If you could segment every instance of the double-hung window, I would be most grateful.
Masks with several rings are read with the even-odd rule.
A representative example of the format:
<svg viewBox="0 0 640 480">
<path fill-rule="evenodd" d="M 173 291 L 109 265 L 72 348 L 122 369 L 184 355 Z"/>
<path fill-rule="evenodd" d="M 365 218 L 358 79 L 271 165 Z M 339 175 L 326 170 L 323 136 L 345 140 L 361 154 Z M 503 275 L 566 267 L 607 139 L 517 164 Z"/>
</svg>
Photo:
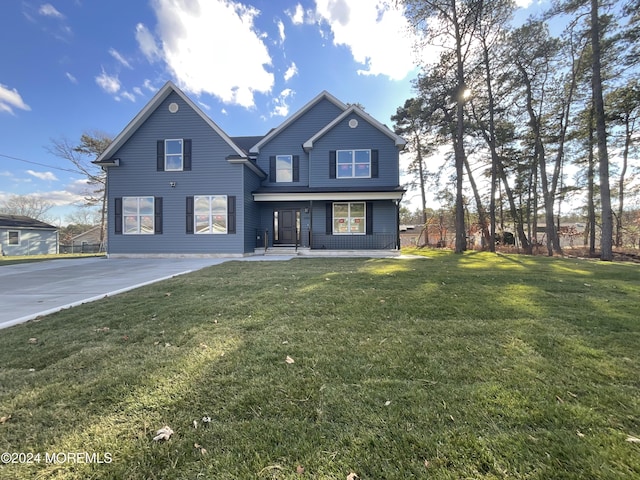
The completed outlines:
<svg viewBox="0 0 640 480">
<path fill-rule="evenodd" d="M 181 139 L 168 139 L 164 141 L 165 162 L 164 169 L 166 171 L 182 171 L 183 167 L 184 149 L 183 151 L 184 141 Z"/>
<path fill-rule="evenodd" d="M 195 229 L 194 230 L 196 234 L 224 234 L 228 233 L 228 220 L 227 216 L 228 212 L 226 195 L 210 195 L 206 196 L 193 196 Z"/>
<path fill-rule="evenodd" d="M 371 150 L 359 149 L 355 149 L 353 150 L 338 150 L 336 155 L 337 159 L 337 169 L 336 174 L 337 178 L 371 178 Z"/>
<path fill-rule="evenodd" d="M 293 155 L 276 155 L 276 182 L 293 182 Z"/>
<path fill-rule="evenodd" d="M 7 232 L 8 238 L 8 245 L 20 245 L 20 231 L 9 231 Z"/>
<path fill-rule="evenodd" d="M 155 229 L 154 225 L 155 207 L 155 200 L 153 196 L 145 197 L 122 197 L 122 204 L 123 228 L 123 234 L 154 234 Z"/>
<path fill-rule="evenodd" d="M 353 235 L 366 234 L 366 206 L 365 202 L 346 202 L 342 203 L 333 203 L 333 234 L 349 234 Z"/>
</svg>

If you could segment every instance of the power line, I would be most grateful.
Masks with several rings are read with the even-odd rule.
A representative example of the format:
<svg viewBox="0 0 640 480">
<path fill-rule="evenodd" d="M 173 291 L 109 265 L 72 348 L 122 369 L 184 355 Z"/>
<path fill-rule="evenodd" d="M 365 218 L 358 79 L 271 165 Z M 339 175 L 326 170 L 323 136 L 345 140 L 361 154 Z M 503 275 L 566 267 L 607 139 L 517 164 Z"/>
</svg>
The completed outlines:
<svg viewBox="0 0 640 480">
<path fill-rule="evenodd" d="M 62 171 L 69 172 L 81 175 L 81 173 L 76 170 L 68 169 L 45 164 L 37 162 L 16 157 L 0 153 L 0 157 L 2 157 L 26 163 L 40 166 L 48 168 Z"/>
</svg>

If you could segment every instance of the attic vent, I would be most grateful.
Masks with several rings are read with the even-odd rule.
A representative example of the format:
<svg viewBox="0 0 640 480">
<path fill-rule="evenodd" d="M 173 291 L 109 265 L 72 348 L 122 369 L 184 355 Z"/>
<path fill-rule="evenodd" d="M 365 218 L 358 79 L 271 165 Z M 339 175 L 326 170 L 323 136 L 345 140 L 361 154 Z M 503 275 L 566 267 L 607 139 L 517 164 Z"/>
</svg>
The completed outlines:
<svg viewBox="0 0 640 480">
<path fill-rule="evenodd" d="M 356 128 L 358 126 L 358 122 L 357 119 L 353 118 L 354 119 L 350 119 L 348 124 L 350 128 Z"/>
<path fill-rule="evenodd" d="M 179 106 L 177 103 L 173 102 L 169 104 L 168 109 L 170 113 L 175 113 L 179 110 Z"/>
</svg>

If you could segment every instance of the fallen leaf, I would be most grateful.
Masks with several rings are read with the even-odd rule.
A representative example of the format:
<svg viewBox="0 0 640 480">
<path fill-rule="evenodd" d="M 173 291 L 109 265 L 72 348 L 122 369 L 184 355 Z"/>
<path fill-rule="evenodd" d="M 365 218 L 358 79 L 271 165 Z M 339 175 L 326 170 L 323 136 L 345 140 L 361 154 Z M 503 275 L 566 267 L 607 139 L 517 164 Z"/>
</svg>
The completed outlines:
<svg viewBox="0 0 640 480">
<path fill-rule="evenodd" d="M 31 344 L 37 344 L 38 341 L 37 338 L 33 337 L 31 338 L 29 338 L 28 343 Z"/>
<path fill-rule="evenodd" d="M 355 480 L 359 479 L 358 475 L 355 473 L 351 472 L 346 478 L 346 480 Z"/>
<path fill-rule="evenodd" d="M 584 286 L 589 287 L 593 286 L 592 285 L 587 283 L 584 283 Z"/>
<path fill-rule="evenodd" d="M 626 440 L 626 441 L 632 443 L 640 443 L 640 438 L 635 437 L 630 435 L 629 434 Z"/>
<path fill-rule="evenodd" d="M 4 424 L 5 423 L 12 418 L 12 415 L 10 413 L 9 415 L 0 417 L 0 424 Z"/>
<path fill-rule="evenodd" d="M 194 446 L 194 448 L 198 449 L 201 455 L 205 455 L 207 452 L 207 450 L 200 445 L 201 444 L 195 443 Z"/>
<path fill-rule="evenodd" d="M 208 345 L 204 344 L 205 343 L 200 343 L 199 347 L 203 349 L 207 349 L 209 348 Z"/>
<path fill-rule="evenodd" d="M 193 425 L 196 430 L 198 428 L 198 424 L 197 420 L 193 420 Z"/>
<path fill-rule="evenodd" d="M 301 465 L 298 465 L 296 469 L 296 473 L 299 475 L 300 475 L 304 474 L 305 470 Z"/>
<path fill-rule="evenodd" d="M 578 398 L 579 397 L 575 394 L 569 391 L 567 391 L 567 392 L 570 396 L 574 398 Z"/>
<path fill-rule="evenodd" d="M 202 418 L 202 422 L 206 424 L 207 424 L 211 422 L 211 418 L 208 416 L 203 416 Z"/>
<path fill-rule="evenodd" d="M 291 364 L 295 363 L 294 359 L 289 356 L 287 356 L 285 360 L 286 363 Z"/>
<path fill-rule="evenodd" d="M 391 401 L 389 400 L 385 402 L 385 406 L 389 406 L 391 403 Z"/>
<path fill-rule="evenodd" d="M 578 430 L 576 432 L 577 436 L 581 437 L 579 438 L 584 438 L 585 436 L 585 434 L 584 434 Z"/>
<path fill-rule="evenodd" d="M 556 396 L 556 400 L 560 403 L 564 403 L 563 399 L 557 395 Z"/>
<path fill-rule="evenodd" d="M 169 297 L 171 296 L 171 292 L 166 292 L 164 295 L 165 297 Z"/>
<path fill-rule="evenodd" d="M 123 337 L 122 335 L 122 340 L 125 341 L 126 341 L 130 338 L 126 335 L 124 335 Z"/>
<path fill-rule="evenodd" d="M 169 426 L 164 426 L 164 427 L 160 429 L 156 432 L 158 434 L 152 439 L 155 441 L 165 440 L 169 440 L 169 439 L 174 432 Z"/>
<path fill-rule="evenodd" d="M 424 464 L 425 468 L 429 468 L 430 467 L 430 463 L 429 461 L 425 459 L 424 462 Z"/>
<path fill-rule="evenodd" d="M 111 329 L 108 327 L 103 327 L 96 329 L 96 332 L 107 332 Z"/>
</svg>

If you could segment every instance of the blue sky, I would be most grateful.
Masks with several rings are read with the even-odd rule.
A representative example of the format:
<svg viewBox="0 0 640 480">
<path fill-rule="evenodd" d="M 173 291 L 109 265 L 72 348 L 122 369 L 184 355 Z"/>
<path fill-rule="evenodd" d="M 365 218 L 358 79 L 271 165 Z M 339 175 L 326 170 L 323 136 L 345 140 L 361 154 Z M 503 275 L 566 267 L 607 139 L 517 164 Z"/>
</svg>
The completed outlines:
<svg viewBox="0 0 640 480">
<path fill-rule="evenodd" d="M 66 138 L 76 143 L 84 131 L 102 131 L 115 137 L 168 79 L 174 81 L 229 135 L 261 135 L 272 129 L 324 89 L 346 103 L 360 102 L 373 117 L 391 126 L 390 115 L 412 95 L 411 81 L 418 74 L 412 39 L 401 11 L 389 0 L 122 0 L 98 1 L 86 0 L 2 1 L 0 39 L 0 201 L 13 194 L 36 195 L 57 205 L 49 214 L 53 223 L 65 224 L 64 215 L 83 200 L 84 178 L 67 171 L 71 165 L 47 152 L 52 140 Z"/>
</svg>

